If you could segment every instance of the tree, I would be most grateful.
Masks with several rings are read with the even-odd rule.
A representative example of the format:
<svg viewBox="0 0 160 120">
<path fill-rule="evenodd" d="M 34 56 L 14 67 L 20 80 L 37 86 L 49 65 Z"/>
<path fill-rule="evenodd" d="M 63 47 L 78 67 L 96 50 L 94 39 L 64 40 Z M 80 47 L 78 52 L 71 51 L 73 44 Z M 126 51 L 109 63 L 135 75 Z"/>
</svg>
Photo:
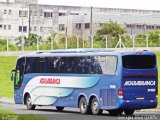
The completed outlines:
<svg viewBox="0 0 160 120">
<path fill-rule="evenodd" d="M 160 45 L 160 30 L 153 30 L 151 31 L 147 32 L 149 33 L 143 33 L 137 35 L 135 41 L 137 47 L 143 47 L 141 46 L 145 47 L 146 45 L 146 34 L 148 35 L 148 41 L 149 47 L 159 47 Z"/>
<path fill-rule="evenodd" d="M 116 22 L 110 21 L 110 22 L 103 24 L 100 29 L 96 31 L 96 35 L 95 38 L 96 41 L 105 41 L 104 35 L 108 35 L 107 36 L 110 43 L 112 40 L 116 40 L 115 41 L 116 44 L 118 40 L 118 34 L 121 35 L 127 33 L 127 32 L 126 28 L 122 27 L 121 25 Z M 112 39 L 113 38 L 115 39 Z"/>
<path fill-rule="evenodd" d="M 53 39 L 54 40 L 57 34 L 57 33 L 53 31 L 50 36 L 47 37 L 47 41 L 50 43 L 51 43 L 51 39 Z"/>
<path fill-rule="evenodd" d="M 36 34 L 32 33 L 30 33 L 28 37 L 28 39 L 25 35 L 24 38 L 24 46 L 32 46 L 37 44 L 37 39 L 38 37 L 38 41 L 41 42 L 42 40 L 43 39 Z M 22 36 L 20 36 L 15 39 L 17 41 L 16 44 L 18 47 L 21 47 L 22 43 Z"/>
</svg>

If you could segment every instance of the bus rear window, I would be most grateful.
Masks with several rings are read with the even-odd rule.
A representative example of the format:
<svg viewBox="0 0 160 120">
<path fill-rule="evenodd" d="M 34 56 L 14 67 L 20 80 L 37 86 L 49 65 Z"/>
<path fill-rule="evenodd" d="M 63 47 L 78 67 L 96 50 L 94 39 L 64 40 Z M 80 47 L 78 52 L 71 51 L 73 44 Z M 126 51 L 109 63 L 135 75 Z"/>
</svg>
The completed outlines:
<svg viewBox="0 0 160 120">
<path fill-rule="evenodd" d="M 156 58 L 155 56 L 147 55 L 127 55 L 122 57 L 123 66 L 124 68 L 133 69 L 150 69 L 155 68 L 156 62 Z"/>
</svg>

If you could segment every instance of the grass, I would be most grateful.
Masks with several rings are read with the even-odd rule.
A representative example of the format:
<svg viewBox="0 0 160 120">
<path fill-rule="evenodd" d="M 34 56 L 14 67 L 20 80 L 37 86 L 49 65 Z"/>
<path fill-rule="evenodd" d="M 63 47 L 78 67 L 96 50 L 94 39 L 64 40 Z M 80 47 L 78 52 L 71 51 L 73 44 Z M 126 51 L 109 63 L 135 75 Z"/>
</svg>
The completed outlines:
<svg viewBox="0 0 160 120">
<path fill-rule="evenodd" d="M 13 97 L 13 81 L 10 80 L 10 73 L 12 69 L 14 69 L 17 57 L 13 56 L 0 56 L 0 96 L 7 97 Z"/>
<path fill-rule="evenodd" d="M 0 96 L 13 98 L 13 81 L 10 81 L 10 72 L 13 68 L 14 69 L 17 57 L 15 56 L 0 56 Z M 156 52 L 157 57 L 158 69 L 159 74 L 158 77 L 159 83 L 160 83 L 160 52 Z M 158 102 L 160 106 L 160 84 L 159 84 L 158 85 L 158 91 L 159 93 Z"/>
<path fill-rule="evenodd" d="M 2 110 L 1 108 L 0 113 L 0 120 L 2 119 L 3 120 L 11 120 L 9 119 L 14 120 L 46 120 L 46 118 L 45 117 L 41 115 L 41 116 L 36 115 L 32 115 L 28 114 L 30 115 L 24 114 L 17 115 L 16 113 L 15 113 L 11 111 L 7 110 Z"/>
<path fill-rule="evenodd" d="M 157 57 L 158 69 L 158 103 L 160 106 L 160 52 L 156 52 Z"/>
</svg>

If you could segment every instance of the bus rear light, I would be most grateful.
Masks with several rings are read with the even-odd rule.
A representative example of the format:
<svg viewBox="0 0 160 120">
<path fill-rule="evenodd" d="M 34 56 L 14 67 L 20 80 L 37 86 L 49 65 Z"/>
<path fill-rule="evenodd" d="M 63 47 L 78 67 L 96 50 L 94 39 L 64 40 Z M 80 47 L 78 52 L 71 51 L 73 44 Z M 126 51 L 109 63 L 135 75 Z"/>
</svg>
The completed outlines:
<svg viewBox="0 0 160 120">
<path fill-rule="evenodd" d="M 121 98 L 123 98 L 123 92 L 122 88 L 119 88 L 118 91 L 118 96 Z"/>
<path fill-rule="evenodd" d="M 141 52 L 136 52 L 137 55 L 141 55 L 143 53 Z"/>
</svg>

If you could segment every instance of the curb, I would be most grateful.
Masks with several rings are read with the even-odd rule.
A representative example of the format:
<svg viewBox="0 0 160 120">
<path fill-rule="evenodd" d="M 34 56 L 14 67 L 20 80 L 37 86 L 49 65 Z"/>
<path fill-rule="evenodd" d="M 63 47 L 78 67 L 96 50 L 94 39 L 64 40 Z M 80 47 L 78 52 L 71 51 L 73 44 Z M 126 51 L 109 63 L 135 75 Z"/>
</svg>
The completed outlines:
<svg viewBox="0 0 160 120">
<path fill-rule="evenodd" d="M 0 102 L 13 104 L 15 103 L 13 98 L 0 97 Z"/>
</svg>

